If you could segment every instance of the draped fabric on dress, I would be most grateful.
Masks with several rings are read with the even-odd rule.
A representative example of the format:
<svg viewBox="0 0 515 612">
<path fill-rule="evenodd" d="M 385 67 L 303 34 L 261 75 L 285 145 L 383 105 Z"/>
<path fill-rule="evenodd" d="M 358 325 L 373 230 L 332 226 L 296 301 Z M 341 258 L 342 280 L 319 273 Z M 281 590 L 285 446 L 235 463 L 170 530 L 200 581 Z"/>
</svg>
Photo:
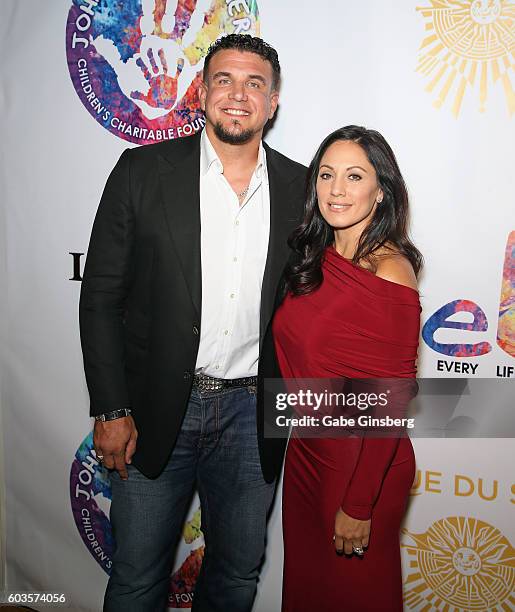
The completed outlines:
<svg viewBox="0 0 515 612">
<path fill-rule="evenodd" d="M 413 449 L 409 438 L 298 438 L 293 431 L 286 457 L 283 491 L 283 527 L 285 551 L 283 590 L 283 612 L 357 612 L 376 611 L 393 612 L 402 610 L 402 594 L 399 531 L 415 470 Z M 415 377 L 420 317 L 419 294 L 411 288 L 383 279 L 343 258 L 331 247 L 326 250 L 323 265 L 323 284 L 306 296 L 287 296 L 275 315 L 273 326 L 278 360 L 283 378 L 411 378 Z M 370 545 L 363 558 L 335 555 L 333 540 L 335 514 L 339 506 L 352 517 L 363 520 L 371 518 Z"/>
</svg>

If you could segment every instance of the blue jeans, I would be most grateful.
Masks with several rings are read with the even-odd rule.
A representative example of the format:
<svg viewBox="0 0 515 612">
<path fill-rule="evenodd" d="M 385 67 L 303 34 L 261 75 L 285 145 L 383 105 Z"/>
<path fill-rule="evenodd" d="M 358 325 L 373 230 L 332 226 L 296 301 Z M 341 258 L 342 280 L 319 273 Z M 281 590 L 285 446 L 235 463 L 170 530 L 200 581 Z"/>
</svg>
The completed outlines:
<svg viewBox="0 0 515 612">
<path fill-rule="evenodd" d="M 178 439 L 167 466 L 157 479 L 148 479 L 132 466 L 128 466 L 129 479 L 123 482 L 116 471 L 111 473 L 112 501 L 110 518 L 116 543 L 111 576 L 108 583 L 104 603 L 104 612 L 159 612 L 166 609 L 173 558 L 193 491 L 197 485 L 202 510 L 202 528 L 206 544 L 203 564 L 194 594 L 193 612 L 250 612 L 255 597 L 260 566 L 264 555 L 266 522 L 274 491 L 274 484 L 265 483 L 262 475 L 257 443 L 255 394 L 245 388 L 235 388 L 211 394 L 192 393 Z"/>
</svg>

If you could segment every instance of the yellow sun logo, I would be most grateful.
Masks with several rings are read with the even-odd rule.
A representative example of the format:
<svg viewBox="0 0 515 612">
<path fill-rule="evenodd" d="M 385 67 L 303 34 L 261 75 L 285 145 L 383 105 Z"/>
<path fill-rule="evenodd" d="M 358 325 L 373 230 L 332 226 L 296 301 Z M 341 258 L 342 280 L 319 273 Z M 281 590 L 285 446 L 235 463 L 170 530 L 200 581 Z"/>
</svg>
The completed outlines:
<svg viewBox="0 0 515 612">
<path fill-rule="evenodd" d="M 450 95 L 452 99 L 452 112 L 457 119 L 467 88 L 479 87 L 479 112 L 485 112 L 489 85 L 502 83 L 510 116 L 515 112 L 515 96 L 510 79 L 515 67 L 515 4 L 509 0 L 430 0 L 431 7 L 416 7 L 426 19 L 425 29 L 428 34 L 422 42 L 416 70 L 429 79 L 425 90 L 430 93 L 437 92 L 433 105 L 439 109 Z"/>
<path fill-rule="evenodd" d="M 443 610 L 448 612 L 461 610 L 472 611 L 502 612 L 515 609 L 515 551 L 507 539 L 498 529 L 478 519 L 462 517 L 447 517 L 434 522 L 425 534 L 412 534 L 406 529 L 401 530 L 404 536 L 401 546 L 407 553 L 409 568 L 404 584 L 404 600 L 408 609 Z"/>
</svg>

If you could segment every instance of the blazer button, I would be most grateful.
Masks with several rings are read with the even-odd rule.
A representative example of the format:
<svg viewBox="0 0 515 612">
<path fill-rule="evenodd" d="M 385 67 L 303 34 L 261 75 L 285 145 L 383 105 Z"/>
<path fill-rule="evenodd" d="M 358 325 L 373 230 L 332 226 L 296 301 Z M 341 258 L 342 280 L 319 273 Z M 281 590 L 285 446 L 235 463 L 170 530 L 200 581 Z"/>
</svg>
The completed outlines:
<svg viewBox="0 0 515 612">
<path fill-rule="evenodd" d="M 188 380 L 190 379 L 192 375 L 190 371 L 186 370 L 183 375 L 184 380 Z"/>
<path fill-rule="evenodd" d="M 193 325 L 192 330 L 194 335 L 199 335 L 199 329 L 197 325 Z"/>
</svg>

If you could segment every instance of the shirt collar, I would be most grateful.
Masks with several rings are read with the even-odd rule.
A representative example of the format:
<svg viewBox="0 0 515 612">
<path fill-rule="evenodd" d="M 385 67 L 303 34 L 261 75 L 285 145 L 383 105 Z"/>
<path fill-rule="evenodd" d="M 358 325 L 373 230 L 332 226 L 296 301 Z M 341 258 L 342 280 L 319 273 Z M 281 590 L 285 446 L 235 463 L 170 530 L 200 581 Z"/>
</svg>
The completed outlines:
<svg viewBox="0 0 515 612">
<path fill-rule="evenodd" d="M 202 132 L 200 146 L 201 146 L 200 169 L 201 176 L 205 176 L 213 165 L 218 174 L 223 174 L 223 166 L 215 150 L 208 137 L 205 128 Z"/>
<path fill-rule="evenodd" d="M 201 136 L 201 140 L 200 144 L 201 148 L 200 163 L 200 170 L 201 176 L 205 176 L 213 166 L 218 174 L 223 174 L 223 165 L 207 135 L 206 129 L 203 129 Z M 261 140 L 258 153 L 258 160 L 255 171 L 255 175 L 259 179 L 263 176 L 266 171 L 266 160 L 264 147 Z"/>
</svg>

